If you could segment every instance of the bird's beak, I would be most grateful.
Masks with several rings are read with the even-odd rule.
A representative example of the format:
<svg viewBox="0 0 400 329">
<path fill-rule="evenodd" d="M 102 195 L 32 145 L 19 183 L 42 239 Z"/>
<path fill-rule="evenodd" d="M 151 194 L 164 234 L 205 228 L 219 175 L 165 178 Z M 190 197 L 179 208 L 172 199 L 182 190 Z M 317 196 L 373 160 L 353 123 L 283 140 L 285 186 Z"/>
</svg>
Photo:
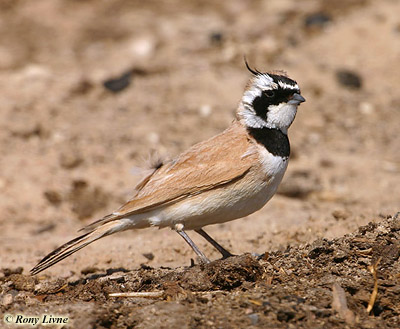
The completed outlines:
<svg viewBox="0 0 400 329">
<path fill-rule="evenodd" d="M 301 103 L 306 101 L 305 98 L 298 93 L 294 93 L 292 97 L 289 101 L 288 104 L 295 105 L 297 105 Z"/>
</svg>

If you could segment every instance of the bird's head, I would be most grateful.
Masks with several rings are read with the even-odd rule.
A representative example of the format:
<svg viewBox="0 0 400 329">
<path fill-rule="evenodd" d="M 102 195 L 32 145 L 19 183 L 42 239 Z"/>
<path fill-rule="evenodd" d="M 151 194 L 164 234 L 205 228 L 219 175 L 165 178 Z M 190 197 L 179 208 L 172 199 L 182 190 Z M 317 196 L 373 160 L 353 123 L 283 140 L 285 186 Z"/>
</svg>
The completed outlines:
<svg viewBox="0 0 400 329">
<path fill-rule="evenodd" d="M 297 110 L 298 105 L 306 100 L 301 95 L 298 84 L 287 76 L 285 72 L 281 71 L 276 71 L 269 73 L 264 73 L 251 69 L 246 61 L 246 66 L 253 75 L 248 84 L 245 91 L 238 110 L 238 118 L 246 127 L 253 128 L 264 128 L 279 129 L 285 133 L 294 120 Z"/>
</svg>

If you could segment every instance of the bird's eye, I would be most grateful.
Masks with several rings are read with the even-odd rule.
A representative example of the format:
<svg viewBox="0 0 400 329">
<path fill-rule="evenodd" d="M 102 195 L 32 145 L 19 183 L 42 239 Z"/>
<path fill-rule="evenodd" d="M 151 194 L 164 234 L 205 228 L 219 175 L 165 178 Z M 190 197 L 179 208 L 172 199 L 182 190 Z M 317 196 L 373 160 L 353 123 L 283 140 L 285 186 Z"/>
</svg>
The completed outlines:
<svg viewBox="0 0 400 329">
<path fill-rule="evenodd" d="M 275 96 L 275 92 L 271 90 L 268 90 L 264 92 L 267 97 L 271 98 Z"/>
</svg>

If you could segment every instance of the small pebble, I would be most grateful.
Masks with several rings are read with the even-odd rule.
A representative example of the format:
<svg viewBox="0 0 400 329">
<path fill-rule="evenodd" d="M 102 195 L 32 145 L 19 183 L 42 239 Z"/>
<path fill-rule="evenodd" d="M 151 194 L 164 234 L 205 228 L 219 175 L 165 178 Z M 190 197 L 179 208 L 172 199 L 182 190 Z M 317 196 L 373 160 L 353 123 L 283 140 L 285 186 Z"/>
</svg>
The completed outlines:
<svg viewBox="0 0 400 329">
<path fill-rule="evenodd" d="M 362 80 L 358 73 L 357 73 L 353 71 L 342 69 L 341 69 L 336 72 L 336 77 L 339 84 L 350 89 L 360 89 L 362 86 Z"/>
<path fill-rule="evenodd" d="M 54 206 L 59 206 L 62 202 L 62 198 L 61 194 L 57 191 L 53 190 L 45 190 L 43 194 L 47 201 Z"/>
<path fill-rule="evenodd" d="M 251 321 L 252 326 L 253 325 L 256 325 L 258 323 L 259 319 L 259 318 L 258 314 L 254 313 L 253 314 L 249 314 L 248 317 Z"/>
<path fill-rule="evenodd" d="M 211 44 L 215 46 L 220 46 L 223 42 L 224 38 L 222 33 L 220 32 L 214 32 L 209 35 L 210 42 Z"/>
<path fill-rule="evenodd" d="M 305 21 L 304 23 L 306 27 L 311 28 L 321 28 L 327 25 L 332 20 L 330 16 L 324 13 L 314 13 L 305 17 Z"/>
<path fill-rule="evenodd" d="M 151 56 L 154 52 L 156 46 L 156 42 L 150 37 L 141 37 L 131 41 L 129 47 L 129 52 L 134 55 L 141 57 L 146 57 Z"/>
<path fill-rule="evenodd" d="M 83 162 L 83 158 L 78 150 L 70 149 L 65 149 L 60 155 L 59 160 L 60 166 L 64 168 L 65 169 L 73 169 L 77 167 Z"/>
<path fill-rule="evenodd" d="M 150 142 L 152 144 L 158 144 L 160 140 L 160 136 L 156 133 L 155 132 L 151 132 L 146 136 L 149 143 Z"/>
<path fill-rule="evenodd" d="M 362 258 L 358 258 L 357 263 L 361 265 L 371 265 L 371 259 L 363 257 Z"/>
<path fill-rule="evenodd" d="M 96 273 L 96 272 L 100 270 L 98 268 L 93 266 L 88 266 L 90 267 L 85 267 L 85 268 L 81 270 L 81 274 L 85 275 L 90 274 Z"/>
<path fill-rule="evenodd" d="M 2 306 L 6 306 L 10 305 L 13 301 L 13 296 L 10 294 L 5 294 L 2 299 L 1 304 Z"/>
<path fill-rule="evenodd" d="M 332 212 L 332 216 L 337 220 L 345 220 L 351 216 L 351 213 L 345 210 L 335 210 Z"/>
<path fill-rule="evenodd" d="M 131 78 L 132 74 L 131 69 L 120 76 L 116 78 L 111 78 L 104 81 L 103 84 L 106 89 L 114 93 L 116 93 L 120 92 L 126 88 L 131 84 Z"/>
<path fill-rule="evenodd" d="M 151 261 L 152 260 L 154 259 L 154 254 L 150 252 L 151 253 L 143 253 L 142 255 L 146 258 Z"/>
<path fill-rule="evenodd" d="M 200 116 L 205 118 L 210 116 L 210 115 L 212 111 L 212 107 L 210 105 L 206 104 L 204 105 L 202 105 L 199 109 Z"/>
<path fill-rule="evenodd" d="M 342 250 L 338 250 L 334 252 L 334 256 L 333 258 L 336 263 L 339 263 L 345 260 L 348 256 L 346 252 Z"/>
<path fill-rule="evenodd" d="M 9 276 L 13 274 L 22 274 L 23 270 L 23 268 L 22 267 L 19 267 L 15 268 L 3 268 L 2 267 L 1 272 L 3 272 L 5 276 Z"/>
<path fill-rule="evenodd" d="M 366 102 L 361 102 L 359 106 L 359 109 L 362 114 L 364 114 L 369 115 L 373 113 L 375 109 L 374 110 L 374 106 L 370 103 Z"/>
</svg>

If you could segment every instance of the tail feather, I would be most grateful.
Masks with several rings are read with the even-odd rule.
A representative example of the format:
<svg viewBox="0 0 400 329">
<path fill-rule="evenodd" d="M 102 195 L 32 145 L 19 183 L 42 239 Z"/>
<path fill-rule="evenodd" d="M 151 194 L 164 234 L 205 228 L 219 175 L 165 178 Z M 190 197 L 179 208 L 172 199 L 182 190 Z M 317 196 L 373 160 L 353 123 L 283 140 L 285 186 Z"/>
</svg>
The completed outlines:
<svg viewBox="0 0 400 329">
<path fill-rule="evenodd" d="M 117 213 L 113 213 L 111 214 L 106 216 L 93 222 L 86 226 L 78 230 L 78 232 L 90 232 L 101 226 L 105 224 L 119 219 L 124 217 L 126 216 L 122 216 Z"/>
<path fill-rule="evenodd" d="M 105 225 L 92 231 L 77 237 L 62 245 L 50 253 L 46 256 L 30 271 L 31 275 L 37 274 L 55 264 L 95 241 L 107 235 L 111 234 L 115 232 L 115 225 Z"/>
</svg>

